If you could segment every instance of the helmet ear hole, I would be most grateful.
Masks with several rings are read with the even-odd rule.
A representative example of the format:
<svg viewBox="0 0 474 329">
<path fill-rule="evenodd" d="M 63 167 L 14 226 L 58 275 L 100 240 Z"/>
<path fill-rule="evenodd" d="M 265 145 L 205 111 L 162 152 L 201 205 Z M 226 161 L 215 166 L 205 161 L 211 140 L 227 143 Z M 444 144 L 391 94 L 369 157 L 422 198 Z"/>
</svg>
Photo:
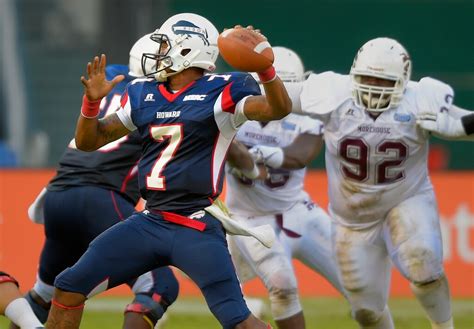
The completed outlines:
<svg viewBox="0 0 474 329">
<path fill-rule="evenodd" d="M 184 57 L 185 56 L 192 51 L 191 50 L 191 49 L 188 48 L 186 49 L 181 50 L 180 55 Z"/>
</svg>

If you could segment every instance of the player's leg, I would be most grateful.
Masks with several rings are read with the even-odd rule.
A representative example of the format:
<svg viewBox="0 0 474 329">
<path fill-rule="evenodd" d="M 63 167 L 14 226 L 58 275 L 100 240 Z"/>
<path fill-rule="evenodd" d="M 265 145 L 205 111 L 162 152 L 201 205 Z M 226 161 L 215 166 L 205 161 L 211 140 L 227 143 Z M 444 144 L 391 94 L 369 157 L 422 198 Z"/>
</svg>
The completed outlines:
<svg viewBox="0 0 474 329">
<path fill-rule="evenodd" d="M 41 322 L 46 322 L 54 289 L 54 281 L 57 275 L 67 268 L 75 264 L 86 250 L 90 242 L 103 231 L 119 222 L 121 217 L 131 215 L 134 210 L 133 204 L 117 193 L 101 188 L 89 186 L 82 186 L 59 191 L 48 191 L 45 198 L 44 210 L 45 224 L 45 242 L 40 257 L 39 268 L 35 285 L 25 296 Z"/>
<path fill-rule="evenodd" d="M 127 329 L 154 328 L 156 324 L 163 316 L 167 309 L 177 298 L 179 289 L 179 284 L 172 270 L 168 267 L 162 267 L 146 273 L 142 275 L 137 279 L 129 283 L 135 295 L 135 299 L 126 307 L 124 324 L 123 328 Z"/>
<path fill-rule="evenodd" d="M 230 238 L 237 248 L 233 255 L 234 259 L 238 252 L 243 257 L 254 273 L 260 277 L 268 290 L 271 304 L 272 315 L 279 329 L 300 329 L 305 328 L 305 320 L 298 293 L 297 282 L 291 260 L 291 251 L 285 249 L 281 242 L 282 237 L 285 233 L 282 229 L 277 227 L 275 215 L 254 218 L 245 222 L 249 225 L 256 226 L 271 223 L 275 228 L 277 238 L 270 249 L 263 246 L 260 242 L 253 238 L 249 237 L 239 237 L 235 236 Z"/>
<path fill-rule="evenodd" d="M 16 280 L 8 274 L 0 271 L 0 315 L 4 315 L 16 324 L 22 328 L 32 329 L 37 328 L 43 328 L 43 326 L 35 316 L 27 301 L 23 298 L 18 288 L 18 284 Z"/>
<path fill-rule="evenodd" d="M 202 232 L 191 228 L 175 226 L 176 233 L 173 243 L 173 248 L 171 260 L 173 264 L 185 272 L 200 288 L 211 311 L 225 329 L 267 329 L 267 325 L 253 316 L 248 309 L 243 298 L 239 282 L 236 275 L 227 246 L 222 224 L 207 213 L 203 218 L 198 219 L 206 224 L 206 228 Z"/>
<path fill-rule="evenodd" d="M 391 266 L 381 234 L 381 223 L 369 229 L 359 230 L 354 230 L 332 222 L 332 240 L 340 278 L 348 299 L 351 305 L 353 318 L 358 322 L 360 327 L 365 329 L 393 329 L 394 325 L 387 305 Z"/>
<path fill-rule="evenodd" d="M 436 201 L 433 193 L 427 193 L 410 198 L 391 210 L 387 217 L 385 228 L 387 239 L 387 246 L 394 264 L 405 277 L 410 281 L 412 290 L 425 311 L 434 329 L 453 329 L 449 286 L 443 270 L 442 241 Z"/>
<path fill-rule="evenodd" d="M 78 328 L 82 315 L 83 305 L 86 299 L 106 290 L 128 281 L 160 265 L 158 260 L 172 244 L 169 232 L 162 231 L 157 224 L 149 220 L 143 214 L 134 214 L 128 219 L 108 229 L 91 243 L 87 251 L 74 266 L 63 271 L 55 280 L 55 292 L 52 305 L 47 324 L 48 329 L 67 328 Z"/>
<path fill-rule="evenodd" d="M 323 276 L 344 296 L 342 285 L 337 274 L 337 269 L 331 242 L 331 220 L 329 216 L 323 209 L 311 202 L 305 202 L 297 205 L 287 212 L 283 213 L 282 225 L 286 231 L 290 232 L 286 234 L 282 234 L 282 243 L 290 247 L 293 257 L 301 261 L 306 265 Z"/>
</svg>

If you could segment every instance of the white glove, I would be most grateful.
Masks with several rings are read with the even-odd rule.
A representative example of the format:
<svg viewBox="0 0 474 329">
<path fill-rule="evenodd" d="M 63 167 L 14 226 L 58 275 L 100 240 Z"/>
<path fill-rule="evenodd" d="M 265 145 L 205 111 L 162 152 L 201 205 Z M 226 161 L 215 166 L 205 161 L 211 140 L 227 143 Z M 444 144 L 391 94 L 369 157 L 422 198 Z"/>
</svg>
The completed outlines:
<svg viewBox="0 0 474 329">
<path fill-rule="evenodd" d="M 466 132 L 460 118 L 456 119 L 452 117 L 446 112 L 433 113 L 431 112 L 425 112 L 419 114 L 416 119 L 417 125 L 423 129 L 439 135 L 443 137 L 454 138 L 466 136 Z"/>
<path fill-rule="evenodd" d="M 253 166 L 252 170 L 246 170 L 240 169 L 230 166 L 229 165 L 230 168 L 229 173 L 241 179 L 241 178 L 245 177 L 252 180 L 257 178 L 260 174 L 260 170 L 258 166 L 254 163 L 254 168 Z"/>
<path fill-rule="evenodd" d="M 269 167 L 274 168 L 279 168 L 282 166 L 284 159 L 284 153 L 282 149 L 278 147 L 265 146 L 261 145 L 257 145 L 248 150 L 256 163 L 262 163 Z"/>
</svg>

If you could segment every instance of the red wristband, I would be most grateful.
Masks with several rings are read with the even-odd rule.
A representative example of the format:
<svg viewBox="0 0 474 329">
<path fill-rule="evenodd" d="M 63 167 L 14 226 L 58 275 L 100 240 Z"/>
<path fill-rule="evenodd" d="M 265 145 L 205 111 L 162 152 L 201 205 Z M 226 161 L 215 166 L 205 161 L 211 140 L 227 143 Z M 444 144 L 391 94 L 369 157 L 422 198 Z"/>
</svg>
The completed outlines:
<svg viewBox="0 0 474 329">
<path fill-rule="evenodd" d="M 86 95 L 83 96 L 81 111 L 81 115 L 85 117 L 86 118 L 90 119 L 94 118 L 98 116 L 100 111 L 100 107 L 101 99 L 94 101 L 89 101 Z"/>
<path fill-rule="evenodd" d="M 261 83 L 267 83 L 271 82 L 276 79 L 277 75 L 276 76 L 276 71 L 274 67 L 275 66 L 271 66 L 262 72 L 257 72 L 259 78 Z"/>
</svg>

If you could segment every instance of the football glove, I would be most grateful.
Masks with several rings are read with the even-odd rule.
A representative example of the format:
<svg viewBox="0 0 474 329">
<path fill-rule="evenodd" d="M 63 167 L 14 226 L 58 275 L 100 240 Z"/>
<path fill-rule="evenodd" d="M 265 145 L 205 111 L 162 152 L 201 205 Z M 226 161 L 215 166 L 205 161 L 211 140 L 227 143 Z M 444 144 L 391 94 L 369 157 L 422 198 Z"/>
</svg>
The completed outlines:
<svg viewBox="0 0 474 329">
<path fill-rule="evenodd" d="M 269 167 L 274 168 L 279 168 L 282 166 L 284 159 L 284 153 L 282 148 L 269 146 L 257 145 L 248 150 L 256 163 L 262 163 Z"/>
</svg>

